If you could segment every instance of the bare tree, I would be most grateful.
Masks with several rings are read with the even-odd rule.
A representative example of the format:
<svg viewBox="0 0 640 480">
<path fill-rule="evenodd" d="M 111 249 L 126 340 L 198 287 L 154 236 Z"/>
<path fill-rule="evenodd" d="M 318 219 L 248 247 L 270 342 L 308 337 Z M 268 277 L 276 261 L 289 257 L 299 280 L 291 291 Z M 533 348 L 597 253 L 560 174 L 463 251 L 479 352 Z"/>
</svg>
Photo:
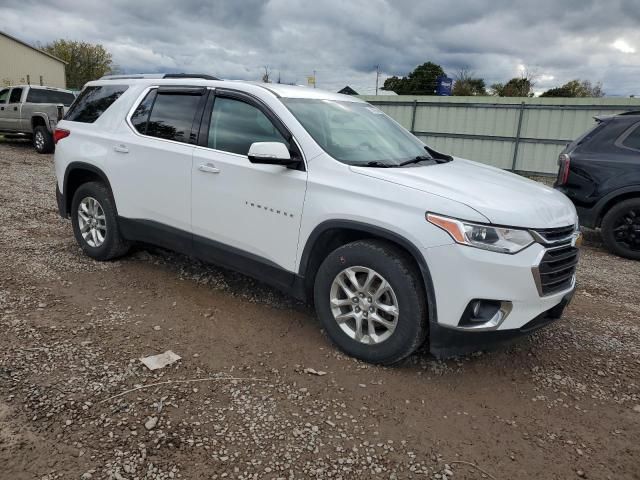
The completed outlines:
<svg viewBox="0 0 640 480">
<path fill-rule="evenodd" d="M 264 66 L 264 73 L 262 77 L 262 81 L 265 83 L 271 83 L 270 78 L 270 70 L 268 66 Z"/>
</svg>

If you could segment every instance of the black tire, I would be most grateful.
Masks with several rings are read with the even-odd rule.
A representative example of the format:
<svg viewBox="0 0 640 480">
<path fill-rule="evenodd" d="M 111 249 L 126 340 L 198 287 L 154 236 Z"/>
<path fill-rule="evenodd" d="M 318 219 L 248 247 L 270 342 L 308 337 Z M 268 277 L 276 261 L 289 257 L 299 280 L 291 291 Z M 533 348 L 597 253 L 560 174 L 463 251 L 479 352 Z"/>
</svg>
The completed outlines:
<svg viewBox="0 0 640 480">
<path fill-rule="evenodd" d="M 76 240 L 86 255 L 97 260 L 104 261 L 110 260 L 121 256 L 127 253 L 130 247 L 130 243 L 121 236 L 117 219 L 117 213 L 113 197 L 109 189 L 102 182 L 88 182 L 79 186 L 73 196 L 71 208 L 71 217 L 74 235 Z M 78 208 L 83 199 L 90 197 L 98 201 L 104 213 L 106 228 L 106 232 L 103 243 L 98 246 L 92 246 L 83 238 L 80 228 L 78 214 Z"/>
<path fill-rule="evenodd" d="M 44 154 L 53 153 L 55 148 L 54 141 L 51 133 L 43 126 L 38 126 L 34 128 L 33 137 L 33 144 L 35 149 L 37 153 Z"/>
<path fill-rule="evenodd" d="M 338 248 L 329 254 L 320 266 L 315 279 L 314 292 L 314 299 L 316 311 L 330 338 L 339 348 L 349 355 L 370 363 L 387 365 L 399 362 L 413 353 L 425 340 L 427 333 L 427 304 L 420 273 L 412 260 L 405 252 L 389 242 L 378 240 L 363 240 L 353 242 Z M 379 343 L 365 344 L 356 340 L 343 331 L 334 317 L 330 303 L 331 287 L 338 274 L 347 268 L 357 266 L 369 268 L 381 275 L 391 286 L 397 299 L 398 315 L 396 328 L 387 339 Z"/>
<path fill-rule="evenodd" d="M 632 198 L 621 202 L 612 207 L 603 218 L 601 226 L 601 231 L 604 243 L 608 250 L 612 253 L 629 259 L 640 260 L 640 198 Z M 622 226 L 624 230 L 623 232 L 615 231 Z M 619 238 L 622 233 L 623 238 Z"/>
</svg>

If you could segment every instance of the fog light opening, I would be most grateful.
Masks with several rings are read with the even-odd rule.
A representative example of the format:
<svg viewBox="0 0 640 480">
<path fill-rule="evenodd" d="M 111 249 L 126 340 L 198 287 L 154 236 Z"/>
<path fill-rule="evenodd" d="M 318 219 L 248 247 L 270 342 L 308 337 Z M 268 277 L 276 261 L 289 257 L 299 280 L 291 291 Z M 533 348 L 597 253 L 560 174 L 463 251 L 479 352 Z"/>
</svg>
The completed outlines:
<svg viewBox="0 0 640 480">
<path fill-rule="evenodd" d="M 473 329 L 495 328 L 500 325 L 506 316 L 511 310 L 511 302 L 497 300 L 481 299 L 474 299 L 469 302 L 462 315 L 458 324 L 458 328 Z"/>
</svg>

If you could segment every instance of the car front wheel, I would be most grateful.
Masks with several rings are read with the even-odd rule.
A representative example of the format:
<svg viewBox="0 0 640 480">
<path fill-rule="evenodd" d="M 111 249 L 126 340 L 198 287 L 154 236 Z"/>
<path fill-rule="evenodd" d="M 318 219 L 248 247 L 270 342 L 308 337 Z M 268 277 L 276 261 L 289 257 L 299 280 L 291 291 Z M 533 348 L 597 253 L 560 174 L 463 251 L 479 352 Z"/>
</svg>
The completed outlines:
<svg viewBox="0 0 640 480">
<path fill-rule="evenodd" d="M 399 362 L 415 351 L 423 342 L 426 336 L 426 302 L 420 274 L 411 258 L 402 250 L 388 242 L 376 240 L 357 241 L 343 246 L 330 253 L 320 266 L 315 280 L 314 299 L 317 313 L 331 339 L 337 346 L 350 355 L 370 363 L 391 364 Z"/>
</svg>

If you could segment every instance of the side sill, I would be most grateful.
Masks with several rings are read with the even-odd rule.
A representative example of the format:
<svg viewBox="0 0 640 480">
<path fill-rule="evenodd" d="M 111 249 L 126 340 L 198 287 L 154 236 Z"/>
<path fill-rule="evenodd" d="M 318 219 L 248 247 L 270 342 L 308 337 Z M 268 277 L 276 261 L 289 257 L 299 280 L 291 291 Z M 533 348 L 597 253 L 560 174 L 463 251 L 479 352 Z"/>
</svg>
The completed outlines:
<svg viewBox="0 0 640 480">
<path fill-rule="evenodd" d="M 153 221 L 137 219 L 131 219 L 119 216 L 118 221 L 122 235 L 128 240 L 136 242 L 146 243 L 164 248 L 225 268 L 247 275 L 271 286 L 299 300 L 307 301 L 304 291 L 304 278 L 294 273 L 284 269 L 266 259 L 228 245 Z"/>
</svg>

